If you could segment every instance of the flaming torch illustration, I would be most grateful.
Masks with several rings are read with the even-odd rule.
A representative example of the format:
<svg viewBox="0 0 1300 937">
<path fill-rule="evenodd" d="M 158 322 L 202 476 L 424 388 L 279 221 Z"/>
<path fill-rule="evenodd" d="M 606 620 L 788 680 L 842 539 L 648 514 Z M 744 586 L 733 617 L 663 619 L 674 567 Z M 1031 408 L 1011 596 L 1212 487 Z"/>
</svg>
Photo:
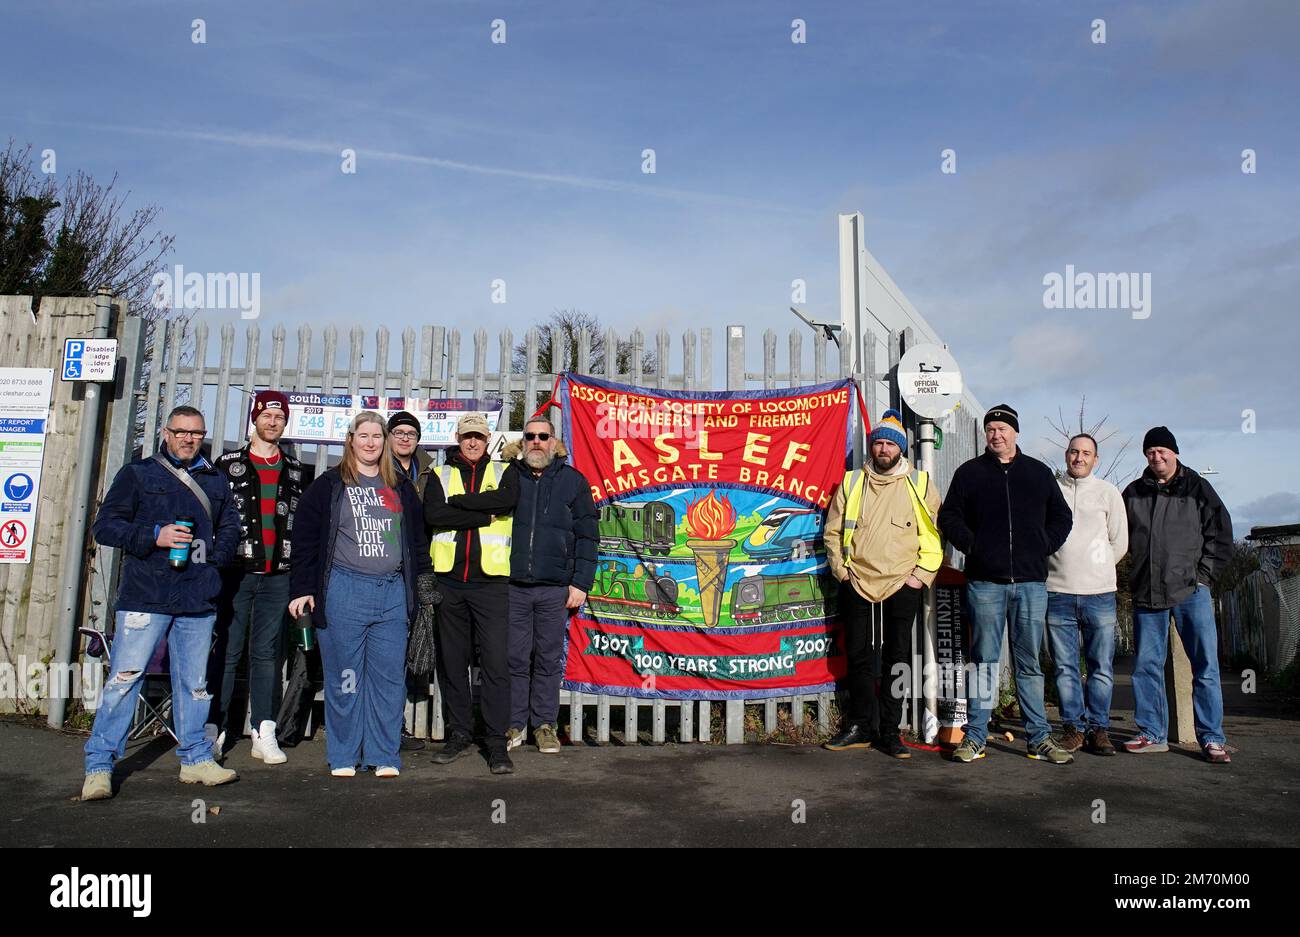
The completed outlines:
<svg viewBox="0 0 1300 937">
<path fill-rule="evenodd" d="M 717 623 L 726 580 L 728 556 L 736 544 L 735 539 L 725 539 L 735 528 L 736 512 L 726 497 L 718 498 L 711 489 L 708 494 L 689 505 L 686 513 L 687 529 L 691 537 L 685 543 L 695 556 L 700 599 L 705 626 L 711 628 Z"/>
</svg>

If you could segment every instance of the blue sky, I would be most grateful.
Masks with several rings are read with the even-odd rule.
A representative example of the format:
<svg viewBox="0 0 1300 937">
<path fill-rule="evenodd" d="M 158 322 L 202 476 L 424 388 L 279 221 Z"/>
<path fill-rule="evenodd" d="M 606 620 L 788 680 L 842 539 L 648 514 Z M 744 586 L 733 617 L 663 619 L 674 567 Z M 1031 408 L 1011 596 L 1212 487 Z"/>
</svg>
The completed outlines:
<svg viewBox="0 0 1300 937">
<path fill-rule="evenodd" d="M 804 277 L 812 316 L 838 317 L 836 212 L 862 210 L 870 249 L 951 347 L 980 401 L 1018 407 L 1025 450 L 1046 455 L 1047 417 L 1080 401 L 1136 445 L 1150 425 L 1169 424 L 1189 465 L 1209 466 L 1238 524 L 1300 522 L 1296 296 L 1300 293 L 1299 5 L 1289 2 L 1085 3 L 1043 2 L 812 3 L 314 3 L 50 2 L 0 4 L 6 54 L 0 136 L 57 151 L 60 172 L 117 173 L 133 204 L 156 203 L 187 270 L 260 272 L 263 322 L 413 325 L 522 330 L 562 307 L 577 307 L 622 330 L 713 326 L 718 347 L 728 323 L 788 332 L 790 280 Z M 1042 277 L 1068 265 L 1087 272 L 1150 272 L 1152 316 L 1136 321 L 1126 311 L 1044 309 Z M 342 148 L 358 150 L 357 173 L 340 172 Z M 957 151 L 957 173 L 940 173 L 942 149 Z M 494 278 L 507 281 L 508 303 L 489 301 Z M 1242 149 L 1256 150 L 1258 172 L 1241 173 Z M 792 19 L 807 22 L 807 43 L 790 42 Z M 494 18 L 506 20 L 506 44 L 489 41 Z M 656 174 L 640 172 L 645 147 L 656 149 Z M 206 44 L 190 41 L 195 16 L 206 20 Z M 1106 19 L 1106 44 L 1090 41 L 1096 17 Z M 1242 433 L 1243 410 L 1255 411 L 1256 433 Z"/>
</svg>

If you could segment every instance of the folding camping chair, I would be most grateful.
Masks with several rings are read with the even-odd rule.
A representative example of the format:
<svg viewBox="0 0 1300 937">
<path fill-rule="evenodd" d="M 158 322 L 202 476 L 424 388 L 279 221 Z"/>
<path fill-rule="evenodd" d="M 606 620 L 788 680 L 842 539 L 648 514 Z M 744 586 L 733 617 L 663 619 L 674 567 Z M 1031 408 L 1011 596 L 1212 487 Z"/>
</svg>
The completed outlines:
<svg viewBox="0 0 1300 937">
<path fill-rule="evenodd" d="M 172 724 L 172 693 L 167 642 L 164 636 L 145 668 L 127 741 L 133 741 L 149 734 L 156 734 L 155 727 L 160 727 L 178 743 Z M 112 672 L 112 635 L 93 627 L 82 627 L 77 630 L 87 640 L 85 652 L 88 657 L 101 658 L 105 669 L 104 686 Z"/>
</svg>

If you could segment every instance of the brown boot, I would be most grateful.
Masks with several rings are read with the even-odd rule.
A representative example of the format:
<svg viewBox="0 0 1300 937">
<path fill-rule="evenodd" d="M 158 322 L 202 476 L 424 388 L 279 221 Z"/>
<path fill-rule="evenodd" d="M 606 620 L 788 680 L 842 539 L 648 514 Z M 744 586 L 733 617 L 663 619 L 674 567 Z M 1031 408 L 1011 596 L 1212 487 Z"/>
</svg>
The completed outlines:
<svg viewBox="0 0 1300 937">
<path fill-rule="evenodd" d="M 1068 752 L 1075 752 L 1084 744 L 1084 737 L 1071 723 L 1064 724 L 1060 742 L 1061 747 Z"/>
<path fill-rule="evenodd" d="M 1106 731 L 1103 727 L 1087 731 L 1085 742 L 1086 750 L 1094 754 L 1107 756 L 1116 754 L 1116 749 L 1109 739 Z"/>
</svg>

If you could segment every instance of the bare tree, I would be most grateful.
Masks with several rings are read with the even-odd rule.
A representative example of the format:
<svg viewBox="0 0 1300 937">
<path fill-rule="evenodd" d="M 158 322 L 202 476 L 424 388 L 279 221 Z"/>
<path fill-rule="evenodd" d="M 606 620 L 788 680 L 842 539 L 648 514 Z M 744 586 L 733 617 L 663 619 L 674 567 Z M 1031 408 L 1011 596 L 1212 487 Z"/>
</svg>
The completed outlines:
<svg viewBox="0 0 1300 937">
<path fill-rule="evenodd" d="M 1086 433 L 1096 439 L 1100 466 L 1102 444 L 1112 440 L 1117 434 L 1117 430 L 1105 431 L 1108 414 L 1089 425 L 1085 417 L 1086 396 L 1081 398 L 1077 420 L 1077 429 L 1067 425 L 1062 409 L 1058 408 L 1058 420 L 1054 423 L 1050 417 L 1045 417 L 1054 432 L 1054 437 L 1046 440 L 1053 448 L 1061 450 L 1056 457 L 1048 456 L 1043 459 L 1054 466 L 1058 478 L 1062 473 L 1059 466 L 1071 439 L 1080 434 Z M 1096 476 L 1122 487 L 1135 473 L 1123 461 L 1132 440 L 1131 436 L 1122 442 L 1104 470 L 1093 472 Z"/>
<path fill-rule="evenodd" d="M 555 373 L 557 364 L 561 359 L 558 352 L 563 351 L 563 360 L 570 370 L 576 368 L 579 334 L 585 329 L 589 338 L 589 366 L 592 372 L 604 374 L 609 350 L 607 346 L 606 329 L 595 315 L 572 308 L 555 310 L 547 321 L 536 325 L 539 340 L 536 367 L 538 371 Z M 617 348 L 613 349 L 615 372 L 631 372 L 634 349 L 631 341 L 624 339 L 617 342 Z M 513 392 L 510 400 L 511 426 L 522 429 L 522 421 L 532 414 L 533 403 L 526 414 L 522 392 Z M 529 368 L 526 338 L 515 345 L 512 356 L 512 369 L 517 373 L 526 373 Z M 655 374 L 657 367 L 657 354 L 653 351 L 643 351 L 641 360 L 643 374 Z"/>
<path fill-rule="evenodd" d="M 0 159 L 0 293 L 42 295 L 92 294 L 101 285 L 110 286 L 131 312 L 150 320 L 166 316 L 170 310 L 156 308 L 151 301 L 153 276 L 172 247 L 174 237 L 161 232 L 155 226 L 162 210 L 154 204 L 127 210 L 126 195 L 116 195 L 116 175 L 104 186 L 80 170 L 59 182 L 54 175 L 38 174 L 32 166 L 31 144 L 19 150 L 12 139 Z"/>
<path fill-rule="evenodd" d="M 54 175 L 36 172 L 30 144 L 20 148 L 11 138 L 5 151 L 0 154 L 0 294 L 33 295 L 33 314 L 38 316 L 42 296 L 93 294 L 99 286 L 108 285 L 129 314 L 138 315 L 145 321 L 145 353 L 140 390 L 147 386 L 154 325 L 160 319 L 188 318 L 188 314 L 153 303 L 153 281 L 175 239 L 157 228 L 161 208 L 155 204 L 129 209 L 125 206 L 130 193 L 118 195 L 116 175 L 104 186 L 80 170 L 60 180 Z M 137 418 L 138 432 L 144 422 Z"/>
</svg>

